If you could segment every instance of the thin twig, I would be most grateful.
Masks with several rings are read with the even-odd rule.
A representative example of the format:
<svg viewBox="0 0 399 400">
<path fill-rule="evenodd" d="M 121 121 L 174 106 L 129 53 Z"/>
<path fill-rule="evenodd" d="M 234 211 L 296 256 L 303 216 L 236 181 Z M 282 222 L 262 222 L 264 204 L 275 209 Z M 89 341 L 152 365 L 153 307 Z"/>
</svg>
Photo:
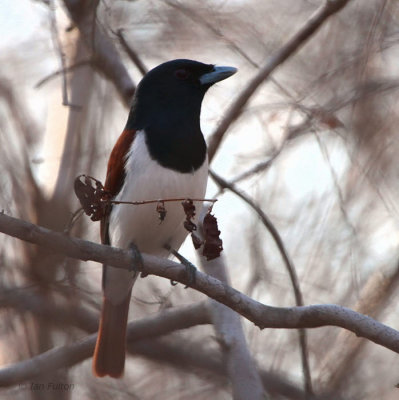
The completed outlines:
<svg viewBox="0 0 399 400">
<path fill-rule="evenodd" d="M 252 66 L 259 69 L 259 64 L 254 61 L 249 55 L 249 54 L 242 49 L 236 42 L 226 37 L 215 23 L 208 21 L 204 18 L 192 7 L 187 7 L 180 3 L 176 3 L 172 1 L 166 0 L 165 3 L 169 6 L 185 15 L 189 19 L 194 22 L 199 24 L 207 29 L 214 35 L 218 38 L 224 41 L 232 50 L 236 52 Z"/>
<path fill-rule="evenodd" d="M 70 106 L 68 98 L 68 88 L 67 77 L 65 72 L 67 68 L 65 54 L 62 48 L 62 45 L 59 37 L 57 24 L 55 10 L 55 5 L 54 0 L 50 5 L 50 14 L 51 30 L 52 38 L 56 52 L 58 53 L 61 65 L 62 81 L 62 104 L 65 106 Z"/>
<path fill-rule="evenodd" d="M 245 171 L 234 178 L 233 177 L 232 182 L 235 184 L 241 181 L 249 178 L 261 172 L 264 172 L 269 169 L 274 161 L 278 156 L 281 152 L 282 148 L 280 150 L 280 148 L 272 154 L 269 159 L 260 162 L 246 171 Z"/>
<path fill-rule="evenodd" d="M 143 76 L 148 72 L 148 69 L 143 62 L 136 52 L 126 40 L 123 34 L 123 29 L 119 29 L 116 33 L 117 36 L 124 50 L 134 64 Z"/>
<path fill-rule="evenodd" d="M 194 22 L 198 23 L 203 26 L 211 32 L 218 38 L 222 40 L 234 51 L 238 54 L 245 60 L 253 67 L 259 69 L 261 65 L 251 58 L 251 57 L 242 47 L 238 46 L 236 42 L 225 36 L 219 28 L 215 24 L 208 21 L 193 10 L 193 8 L 186 7 L 181 4 L 174 3 L 173 1 L 166 1 L 166 4 L 177 10 L 181 12 L 188 18 Z M 275 85 L 279 90 L 287 96 L 293 98 L 293 95 L 282 85 L 273 77 L 270 77 L 270 79 Z"/>
<path fill-rule="evenodd" d="M 78 68 L 84 66 L 89 65 L 93 62 L 89 59 L 90 60 L 84 60 L 77 62 L 70 66 L 64 68 L 66 69 L 60 69 L 51 73 L 43 78 L 34 85 L 34 88 L 37 89 L 39 88 L 51 80 L 62 74 L 63 76 L 67 73 L 72 71 Z"/>
<path fill-rule="evenodd" d="M 76 222 L 84 213 L 84 211 L 82 207 L 81 207 L 72 214 L 70 219 L 64 229 L 64 233 L 68 235 L 69 235 L 71 230 L 73 226 Z"/>
<path fill-rule="evenodd" d="M 169 199 L 158 199 L 154 200 L 132 201 L 125 201 L 107 200 L 103 200 L 104 203 L 110 204 L 114 204 L 118 205 L 120 204 L 135 205 L 141 205 L 157 203 L 172 202 L 182 201 L 189 200 L 186 198 L 171 198 Z M 204 199 L 196 198 L 192 199 L 188 199 L 194 202 L 210 202 L 214 203 L 218 200 L 216 199 Z"/>
</svg>

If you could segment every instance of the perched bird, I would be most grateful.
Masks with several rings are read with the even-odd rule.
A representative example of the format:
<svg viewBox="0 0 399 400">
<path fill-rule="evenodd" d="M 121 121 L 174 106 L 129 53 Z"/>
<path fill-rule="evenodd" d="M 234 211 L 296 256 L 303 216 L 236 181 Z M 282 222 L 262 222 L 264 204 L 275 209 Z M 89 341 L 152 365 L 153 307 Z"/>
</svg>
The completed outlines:
<svg viewBox="0 0 399 400">
<path fill-rule="evenodd" d="M 147 73 L 137 87 L 126 126 L 111 152 L 104 188 L 109 192 L 115 201 L 134 201 L 176 198 L 204 198 L 207 184 L 208 167 L 207 148 L 200 126 L 201 103 L 206 92 L 213 84 L 227 78 L 237 72 L 236 68 L 211 65 L 184 59 L 178 59 L 161 64 Z M 166 206 L 167 214 L 161 223 L 153 204 L 139 205 L 113 204 L 109 214 L 101 220 L 101 233 L 102 243 L 126 249 L 133 245 L 141 252 L 163 257 L 167 257 L 170 251 L 165 248 L 178 249 L 188 233 L 183 226 L 185 215 L 180 202 L 168 202 Z M 94 374 L 100 377 L 108 375 L 115 378 L 120 377 L 124 371 L 127 320 L 132 287 L 139 273 L 103 265 L 103 303 L 99 331 L 93 361 Z"/>
</svg>

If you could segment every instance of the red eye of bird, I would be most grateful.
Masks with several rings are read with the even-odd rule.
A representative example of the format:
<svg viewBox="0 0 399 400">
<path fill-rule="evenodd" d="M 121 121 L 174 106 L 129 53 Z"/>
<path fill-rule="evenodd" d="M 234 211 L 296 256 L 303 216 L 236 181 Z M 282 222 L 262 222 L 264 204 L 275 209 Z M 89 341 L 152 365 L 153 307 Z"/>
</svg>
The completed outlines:
<svg viewBox="0 0 399 400">
<path fill-rule="evenodd" d="M 185 69 L 179 69 L 175 71 L 175 75 L 177 79 L 183 80 L 187 79 L 190 75 L 189 71 L 188 71 Z"/>
</svg>

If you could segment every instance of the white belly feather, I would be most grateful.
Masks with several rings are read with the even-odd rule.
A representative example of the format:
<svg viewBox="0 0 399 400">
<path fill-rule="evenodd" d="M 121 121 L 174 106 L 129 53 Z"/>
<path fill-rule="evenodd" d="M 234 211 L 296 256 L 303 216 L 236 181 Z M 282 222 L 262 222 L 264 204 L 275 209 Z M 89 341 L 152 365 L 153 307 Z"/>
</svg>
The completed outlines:
<svg viewBox="0 0 399 400">
<path fill-rule="evenodd" d="M 197 170 L 192 173 L 180 173 L 161 166 L 150 157 L 145 141 L 144 131 L 138 131 L 128 154 L 125 182 L 120 192 L 114 200 L 121 201 L 132 201 L 153 200 L 175 198 L 204 198 L 206 189 L 208 169 L 207 161 Z M 111 214 L 109 228 L 110 241 L 112 246 L 124 248 L 128 248 L 131 243 L 135 244 L 141 252 L 147 253 L 159 256 L 167 256 L 169 252 L 165 248 L 166 243 L 177 250 L 181 245 L 188 233 L 183 226 L 185 215 L 180 201 L 175 202 L 166 202 L 165 207 L 167 212 L 164 221 L 160 222 L 158 213 L 156 211 L 156 203 L 144 205 L 114 205 Z M 130 272 L 115 268 L 107 267 L 105 294 L 115 303 L 122 301 L 133 284 L 135 279 Z M 202 203 L 196 203 L 197 214 L 201 211 Z"/>
</svg>

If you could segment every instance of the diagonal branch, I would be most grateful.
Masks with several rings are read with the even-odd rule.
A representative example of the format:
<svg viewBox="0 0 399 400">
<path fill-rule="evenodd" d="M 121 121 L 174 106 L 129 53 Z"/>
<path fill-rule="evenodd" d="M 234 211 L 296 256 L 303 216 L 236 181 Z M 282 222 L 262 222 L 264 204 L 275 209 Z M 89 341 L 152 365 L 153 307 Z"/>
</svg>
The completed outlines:
<svg viewBox="0 0 399 400">
<path fill-rule="evenodd" d="M 148 69 L 138 54 L 127 41 L 123 33 L 123 29 L 119 29 L 116 34 L 118 38 L 123 49 L 129 57 L 130 59 L 143 76 L 148 72 Z"/>
<path fill-rule="evenodd" d="M 276 68 L 296 52 L 306 41 L 310 39 L 315 32 L 323 25 L 328 18 L 339 11 L 346 6 L 349 0 L 326 0 L 323 6 L 322 5 L 299 30 L 295 35 L 290 38 L 284 46 L 277 51 L 274 55 L 270 57 L 248 84 L 237 97 L 225 114 L 224 117 L 215 131 L 209 139 L 209 161 L 212 161 L 227 130 L 241 114 L 249 100 L 258 88 L 270 75 Z"/>
<path fill-rule="evenodd" d="M 293 263 L 286 249 L 283 241 L 277 229 L 269 218 L 253 200 L 237 189 L 234 184 L 228 182 L 211 170 L 210 169 L 209 174 L 215 182 L 219 185 L 221 189 L 227 189 L 236 195 L 254 210 L 260 218 L 262 222 L 272 236 L 275 243 L 278 248 L 289 275 L 294 292 L 295 299 L 298 306 L 304 305 L 302 293 L 300 289 L 299 280 Z"/>
</svg>

